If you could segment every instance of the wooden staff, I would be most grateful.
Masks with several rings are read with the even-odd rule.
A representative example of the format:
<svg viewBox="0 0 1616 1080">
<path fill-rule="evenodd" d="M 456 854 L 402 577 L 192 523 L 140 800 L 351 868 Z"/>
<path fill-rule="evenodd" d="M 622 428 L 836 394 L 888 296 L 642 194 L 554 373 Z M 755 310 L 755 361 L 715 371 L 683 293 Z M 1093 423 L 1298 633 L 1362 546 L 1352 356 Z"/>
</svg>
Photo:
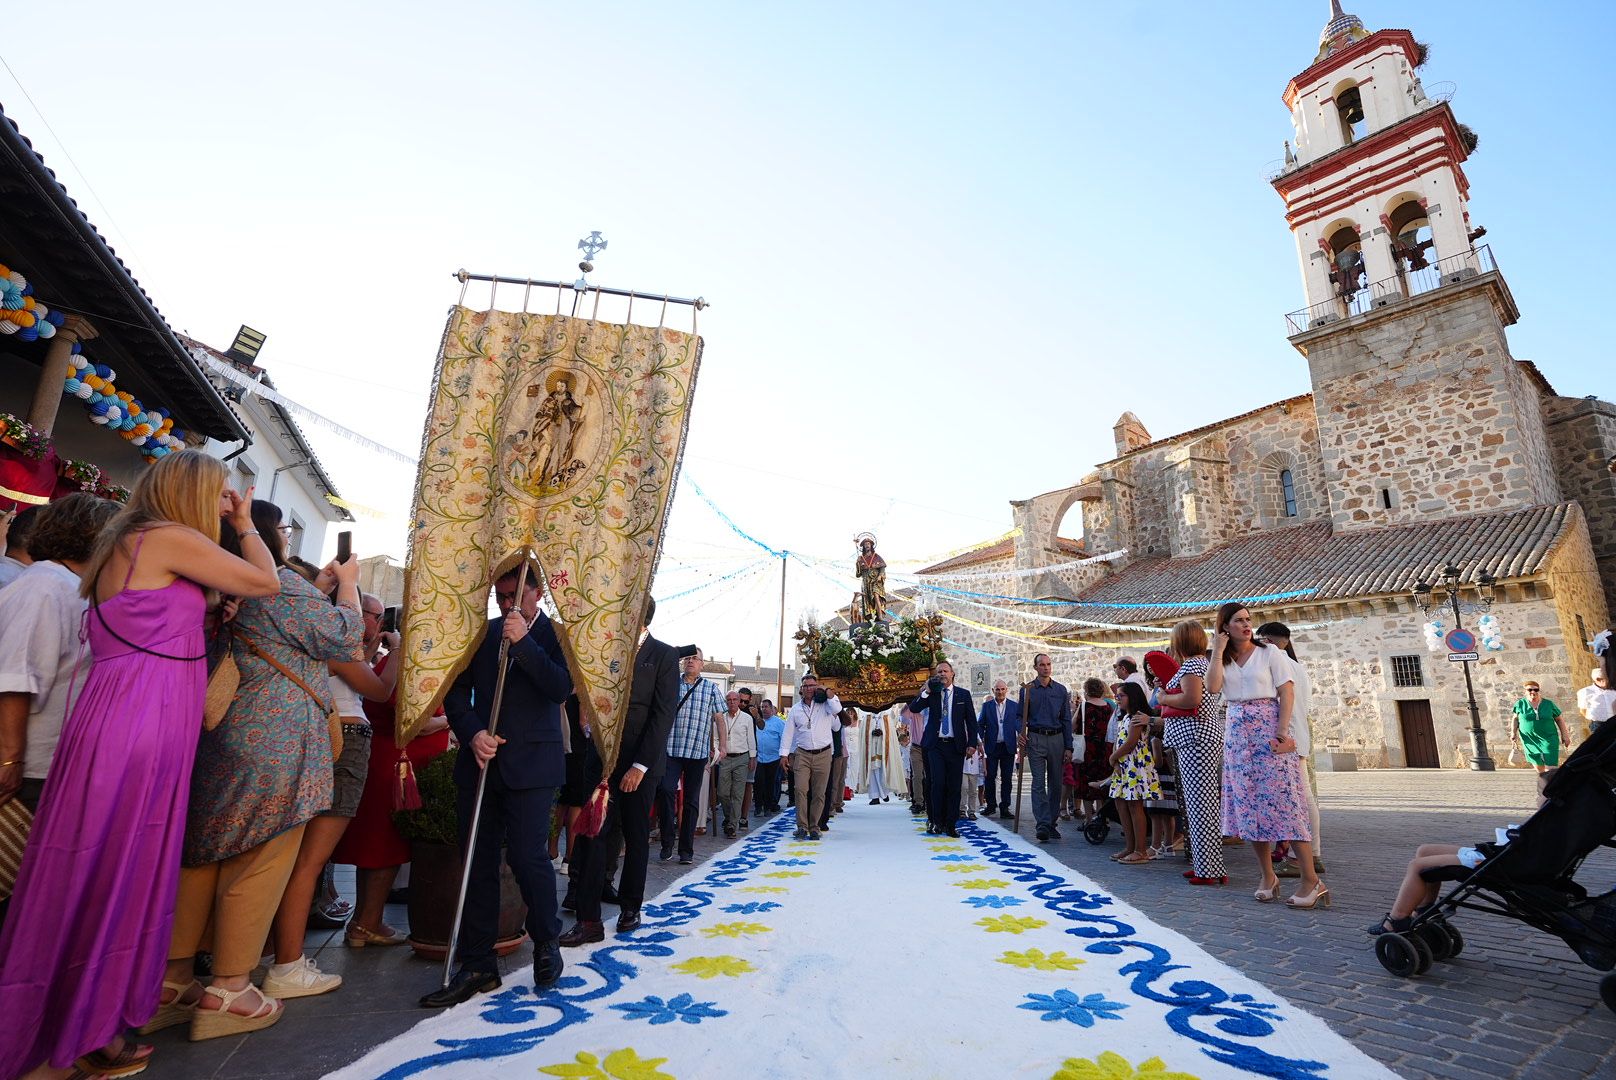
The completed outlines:
<svg viewBox="0 0 1616 1080">
<path fill-rule="evenodd" d="M 1017 772 L 1016 793 L 1013 821 L 1013 832 L 1019 833 L 1019 827 L 1022 793 L 1025 777 L 1026 755 L 1026 742 L 1028 733 L 1027 718 L 1027 695 L 1030 682 L 1024 682 L 1020 689 L 1019 699 L 1020 721 L 1020 734 L 1018 738 L 1016 768 Z"/>
</svg>

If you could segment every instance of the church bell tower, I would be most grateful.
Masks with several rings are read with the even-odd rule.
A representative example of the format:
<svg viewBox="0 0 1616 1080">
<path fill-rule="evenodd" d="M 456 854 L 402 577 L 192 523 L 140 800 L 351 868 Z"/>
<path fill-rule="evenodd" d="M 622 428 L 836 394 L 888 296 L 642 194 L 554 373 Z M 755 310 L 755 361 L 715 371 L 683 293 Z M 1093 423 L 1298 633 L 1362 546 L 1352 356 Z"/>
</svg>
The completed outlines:
<svg viewBox="0 0 1616 1080">
<path fill-rule="evenodd" d="M 1504 330 L 1520 317 L 1509 288 L 1468 213 L 1469 184 L 1463 165 L 1478 146 L 1477 135 L 1457 120 L 1444 94 L 1428 95 L 1419 77 L 1428 51 L 1407 29 L 1370 30 L 1333 0 L 1313 63 L 1289 82 L 1283 95 L 1295 131 L 1282 169 L 1271 181 L 1283 200 L 1300 261 L 1306 307 L 1287 316 L 1289 340 L 1309 361 L 1333 526 L 1341 530 L 1559 501 L 1541 413 L 1541 376 L 1511 359 Z"/>
</svg>

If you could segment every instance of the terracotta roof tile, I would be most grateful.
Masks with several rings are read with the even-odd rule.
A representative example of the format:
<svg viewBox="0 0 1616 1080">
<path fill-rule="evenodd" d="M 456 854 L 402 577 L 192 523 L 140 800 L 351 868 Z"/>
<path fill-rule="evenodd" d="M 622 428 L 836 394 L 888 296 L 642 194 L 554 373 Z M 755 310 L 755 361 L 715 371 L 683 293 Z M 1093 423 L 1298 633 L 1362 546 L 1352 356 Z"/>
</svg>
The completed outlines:
<svg viewBox="0 0 1616 1080">
<path fill-rule="evenodd" d="M 1075 597 L 1082 605 L 1060 613 L 1072 617 L 1116 621 L 1162 622 L 1206 612 L 1219 599 L 1316 590 L 1286 603 L 1292 605 L 1375 595 L 1407 594 L 1419 580 L 1436 581 L 1442 568 L 1452 560 L 1469 582 L 1486 570 L 1502 581 L 1541 573 L 1578 513 L 1570 502 L 1498 513 L 1480 514 L 1398 526 L 1334 533 L 1324 520 L 1244 537 L 1200 556 L 1179 559 L 1159 557 L 1138 560 Z M 1191 601 L 1171 608 L 1140 609 L 1116 606 L 1181 600 Z M 1064 624 L 1054 624 L 1043 632 L 1054 635 L 1074 632 Z"/>
</svg>

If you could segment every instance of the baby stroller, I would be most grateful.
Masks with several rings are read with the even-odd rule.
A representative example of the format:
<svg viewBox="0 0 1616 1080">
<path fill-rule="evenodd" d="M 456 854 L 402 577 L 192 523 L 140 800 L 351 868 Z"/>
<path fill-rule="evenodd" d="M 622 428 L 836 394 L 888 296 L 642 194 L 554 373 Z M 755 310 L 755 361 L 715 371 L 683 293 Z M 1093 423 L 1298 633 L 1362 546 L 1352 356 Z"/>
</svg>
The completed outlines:
<svg viewBox="0 0 1616 1080">
<path fill-rule="evenodd" d="M 1102 845 L 1108 838 L 1112 823 L 1121 826 L 1121 819 L 1114 799 L 1109 796 L 1109 780 L 1095 782 L 1089 786 L 1091 790 L 1103 793 L 1098 810 L 1082 823 L 1081 829 L 1084 837 L 1091 845 Z"/>
<path fill-rule="evenodd" d="M 1608 973 L 1616 966 L 1616 889 L 1592 897 L 1574 877 L 1588 855 L 1601 846 L 1616 847 L 1616 723 L 1602 726 L 1550 777 L 1543 791 L 1545 802 L 1523 825 L 1508 834 L 1506 844 L 1477 844 L 1485 859 L 1475 869 L 1448 865 L 1423 872 L 1427 881 L 1457 881 L 1456 887 L 1428 909 L 1417 911 L 1408 931 L 1383 933 L 1375 939 L 1375 955 L 1386 970 L 1402 978 L 1425 974 L 1433 963 L 1460 956 L 1465 940 L 1451 920 L 1461 908 L 1511 918 L 1563 940 L 1589 966 Z M 1605 1005 L 1616 1011 L 1616 972 L 1602 976 L 1599 989 Z"/>
</svg>

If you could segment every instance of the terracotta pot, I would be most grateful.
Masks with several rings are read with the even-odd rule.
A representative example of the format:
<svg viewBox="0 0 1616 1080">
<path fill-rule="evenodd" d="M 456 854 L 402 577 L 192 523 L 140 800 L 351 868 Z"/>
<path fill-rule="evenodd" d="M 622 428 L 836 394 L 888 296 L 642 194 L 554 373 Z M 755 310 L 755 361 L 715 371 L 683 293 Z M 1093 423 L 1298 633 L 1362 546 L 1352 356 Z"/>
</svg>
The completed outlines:
<svg viewBox="0 0 1616 1080">
<path fill-rule="evenodd" d="M 411 932 L 409 943 L 418 956 L 442 961 L 451 934 L 463 867 L 457 846 L 438 843 L 413 842 L 411 846 L 408 916 Z M 501 860 L 501 898 L 499 930 L 494 951 L 503 957 L 517 948 L 527 939 L 525 924 L 527 910 L 508 864 Z"/>
</svg>

